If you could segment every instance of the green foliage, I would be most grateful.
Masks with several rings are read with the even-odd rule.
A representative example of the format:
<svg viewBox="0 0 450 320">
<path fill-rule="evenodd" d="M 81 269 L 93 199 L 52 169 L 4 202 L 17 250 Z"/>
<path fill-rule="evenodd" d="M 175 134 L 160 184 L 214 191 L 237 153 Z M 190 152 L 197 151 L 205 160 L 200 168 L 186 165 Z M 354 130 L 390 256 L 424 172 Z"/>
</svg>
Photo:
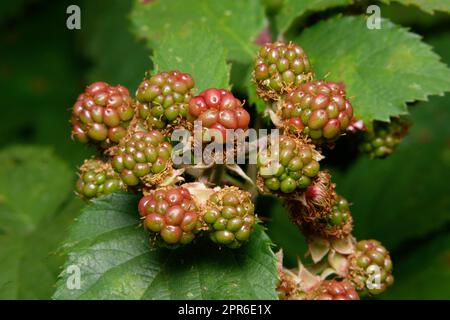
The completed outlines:
<svg viewBox="0 0 450 320">
<path fill-rule="evenodd" d="M 81 290 L 71 290 L 66 287 L 68 275 L 63 272 L 57 286 L 54 299 L 277 299 L 275 288 L 278 279 L 275 256 L 270 249 L 270 241 L 260 226 L 254 231 L 248 244 L 237 250 L 223 248 L 219 250 L 215 244 L 202 242 L 191 245 L 181 250 L 158 249 L 150 247 L 147 233 L 141 228 L 137 211 L 138 197 L 128 194 L 117 193 L 94 201 L 92 205 L 86 208 L 78 220 L 71 228 L 68 240 L 64 243 L 64 249 L 70 256 L 65 266 L 74 265 L 80 266 L 81 276 Z"/>
<path fill-rule="evenodd" d="M 144 4 L 140 1 L 136 1 L 131 16 L 134 30 L 138 36 L 146 39 L 150 47 L 163 40 L 168 33 L 180 36 L 196 33 L 198 29 L 206 27 L 222 41 L 224 47 L 228 50 L 230 59 L 246 62 L 251 60 L 256 49 L 256 45 L 252 43 L 263 27 L 264 19 L 264 9 L 260 0 L 249 0 L 245 1 L 239 0 L 218 1 L 212 0 L 183 0 L 182 5 L 177 0 L 167 0 L 165 1 L 155 1 Z M 210 50 L 214 52 L 215 48 L 211 46 Z"/>
<path fill-rule="evenodd" d="M 285 0 L 282 9 L 276 17 L 276 22 L 280 33 L 284 33 L 290 26 L 296 18 L 302 17 L 305 13 L 310 12 L 316 12 L 339 6 L 344 6 L 353 3 L 353 0 L 311 0 L 307 1 L 289 0 Z"/>
<path fill-rule="evenodd" d="M 434 11 L 441 11 L 445 12 L 450 13 L 450 5 L 449 1 L 445 0 L 380 0 L 383 2 L 387 3 L 396 2 L 400 3 L 404 5 L 410 5 L 415 6 L 426 12 L 433 15 Z"/>
<path fill-rule="evenodd" d="M 91 1 L 87 0 L 82 3 L 83 23 L 80 36 L 85 44 L 85 53 L 92 62 L 92 67 L 88 73 L 88 79 L 90 83 L 101 79 L 114 85 L 121 84 L 129 88 L 132 94 L 144 76 L 145 71 L 150 69 L 151 66 L 149 58 L 150 54 L 149 50 L 145 48 L 143 44 L 137 42 L 129 31 L 129 22 L 127 18 L 126 13 L 130 11 L 133 0 L 116 0 L 108 1 L 107 5 L 101 1 Z"/>
<path fill-rule="evenodd" d="M 0 258 L 2 262 L 0 266 L 0 299 L 47 299 L 51 297 L 58 270 L 64 259 L 54 253 L 66 233 L 66 227 L 76 215 L 80 206 L 79 201 L 74 199 L 72 188 L 72 172 L 66 164 L 54 156 L 53 152 L 47 148 L 17 146 L 0 151 Z"/>
<path fill-rule="evenodd" d="M 166 37 L 156 49 L 153 58 L 153 62 L 157 71 L 181 70 L 182 72 L 189 73 L 195 80 L 195 87 L 200 91 L 213 87 L 229 89 L 230 67 L 226 62 L 227 52 L 217 37 L 207 29 L 198 29 L 195 33 L 180 37 L 174 35 Z M 211 54 L 211 48 L 214 48 L 214 54 Z"/>
<path fill-rule="evenodd" d="M 418 100 L 426 100 L 429 95 L 441 95 L 445 92 L 450 90 L 450 70 L 440 60 L 439 56 L 434 53 L 429 46 L 420 41 L 420 37 L 386 20 L 382 20 L 382 28 L 372 30 L 367 28 L 365 20 L 361 17 L 337 17 L 319 23 L 303 32 L 296 42 L 304 48 L 312 61 L 317 78 L 325 78 L 335 81 L 343 81 L 346 86 L 348 95 L 351 99 L 356 116 L 369 124 L 373 120 L 381 120 L 388 121 L 389 117 L 407 113 L 406 103 Z"/>
</svg>

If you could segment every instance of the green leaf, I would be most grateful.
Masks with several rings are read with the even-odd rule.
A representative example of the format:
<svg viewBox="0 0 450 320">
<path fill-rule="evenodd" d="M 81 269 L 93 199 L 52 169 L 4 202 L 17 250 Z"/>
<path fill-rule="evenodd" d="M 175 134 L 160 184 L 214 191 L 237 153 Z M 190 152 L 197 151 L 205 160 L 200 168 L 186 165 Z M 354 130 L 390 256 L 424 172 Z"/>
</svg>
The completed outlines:
<svg viewBox="0 0 450 320">
<path fill-rule="evenodd" d="M 63 259 L 53 253 L 57 248 L 64 235 L 66 227 L 76 215 L 80 206 L 80 202 L 74 199 L 72 191 L 72 173 L 66 164 L 54 156 L 53 152 L 47 148 L 31 147 L 11 147 L 0 152 L 0 261 L 0 299 L 47 299 L 51 296 L 58 272 L 58 268 L 61 264 Z"/>
<path fill-rule="evenodd" d="M 85 45 L 85 51 L 88 56 L 93 62 L 93 66 L 87 75 L 90 82 L 102 80 L 114 84 L 121 84 L 129 88 L 133 93 L 144 76 L 145 72 L 151 69 L 150 54 L 149 50 L 145 48 L 144 44 L 138 43 L 129 30 L 129 26 L 130 22 L 127 15 L 131 8 L 133 0 L 110 0 L 107 5 L 101 1 L 91 1 L 85 0 L 82 5 L 82 21 L 81 38 Z"/>
<path fill-rule="evenodd" d="M 164 1 L 154 1 L 145 4 L 140 1 L 136 1 L 131 16 L 134 29 L 138 36 L 146 39 L 150 47 L 154 46 L 169 34 L 180 36 L 187 34 L 193 34 L 198 30 L 206 27 L 222 41 L 223 45 L 228 50 L 230 59 L 246 62 L 252 61 L 256 46 L 253 42 L 264 24 L 264 8 L 260 0 L 230 0 L 226 1 L 208 0 L 166 0 Z M 210 48 L 211 55 L 215 55 L 215 48 Z"/>
<path fill-rule="evenodd" d="M 166 37 L 155 49 L 153 60 L 155 68 L 158 72 L 163 71 L 178 70 L 189 73 L 194 78 L 196 86 L 200 91 L 213 87 L 229 89 L 230 67 L 226 62 L 227 53 L 221 42 L 215 35 L 205 28 L 197 30 L 192 34 L 179 36 L 171 35 Z M 213 54 L 210 48 L 214 48 Z"/>
<path fill-rule="evenodd" d="M 407 240 L 423 236 L 437 230 L 450 221 L 450 199 L 448 195 L 448 182 L 450 178 L 450 147 L 448 138 L 450 134 L 450 111 L 448 107 L 450 103 L 450 94 L 443 97 L 434 97 L 427 103 L 422 103 L 412 108 L 411 120 L 413 124 L 409 134 L 394 153 L 385 160 L 371 160 L 366 157 L 361 157 L 345 172 L 335 172 L 333 178 L 337 185 L 337 190 L 353 204 L 351 209 L 354 217 L 354 234 L 361 239 L 373 238 L 381 240 L 389 249 L 396 249 Z"/>
<path fill-rule="evenodd" d="M 283 206 L 281 202 L 273 198 L 259 197 L 258 202 L 257 211 L 269 215 L 267 225 L 268 230 L 267 232 L 270 238 L 274 243 L 278 247 L 283 250 L 284 259 L 283 264 L 289 267 L 297 267 L 297 257 L 303 258 L 303 257 L 307 251 L 307 246 L 304 238 L 299 228 L 292 223 L 289 218 L 289 214 Z"/>
<path fill-rule="evenodd" d="M 314 12 L 321 11 L 335 7 L 348 5 L 353 3 L 353 0 L 310 0 L 306 1 L 290 0 L 285 0 L 282 9 L 276 17 L 276 22 L 280 33 L 285 33 L 297 17 L 298 18 L 304 15 L 309 12 Z"/>
<path fill-rule="evenodd" d="M 447 0 L 381 0 L 381 1 L 386 3 L 397 2 L 407 6 L 411 5 L 416 6 L 422 10 L 430 14 L 433 14 L 435 10 L 436 11 L 441 11 L 445 12 L 450 13 L 450 2 Z"/>
<path fill-rule="evenodd" d="M 304 32 L 296 41 L 306 50 L 311 59 L 318 79 L 326 77 L 328 80 L 341 81 L 345 83 L 348 95 L 351 99 L 356 116 L 364 120 L 367 125 L 373 120 L 389 120 L 390 117 L 407 113 L 406 103 L 418 100 L 427 100 L 428 95 L 441 95 L 445 92 L 450 90 L 450 69 L 441 62 L 439 56 L 432 52 L 431 47 L 421 41 L 419 36 L 386 20 L 382 20 L 380 29 L 371 30 L 367 28 L 366 23 L 363 17 L 336 17 L 317 24 Z"/>
<path fill-rule="evenodd" d="M 275 289 L 278 279 L 275 256 L 270 248 L 270 241 L 260 226 L 255 230 L 248 244 L 237 250 L 219 248 L 208 241 L 200 241 L 194 244 L 174 250 L 150 248 L 148 235 L 139 224 L 137 209 L 138 200 L 137 196 L 121 193 L 117 193 L 94 201 L 92 205 L 86 208 L 78 220 L 73 226 L 64 247 L 69 257 L 66 266 L 75 265 L 80 268 L 81 284 L 79 290 L 69 290 L 66 285 L 70 275 L 63 271 L 57 285 L 54 299 L 277 299 Z"/>
<path fill-rule="evenodd" d="M 394 255 L 394 273 L 395 281 L 393 286 L 382 295 L 383 300 L 384 299 L 450 299 L 450 234 L 448 233 L 434 238 L 430 241 L 424 241 L 414 244 L 414 248 L 405 256 L 397 259 Z"/>
</svg>

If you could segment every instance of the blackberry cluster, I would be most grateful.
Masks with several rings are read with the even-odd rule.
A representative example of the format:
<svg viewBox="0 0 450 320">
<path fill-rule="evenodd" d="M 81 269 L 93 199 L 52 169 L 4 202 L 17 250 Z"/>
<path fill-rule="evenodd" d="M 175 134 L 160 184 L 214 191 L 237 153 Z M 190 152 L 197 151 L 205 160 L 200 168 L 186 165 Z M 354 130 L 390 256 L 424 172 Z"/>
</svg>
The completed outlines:
<svg viewBox="0 0 450 320">
<path fill-rule="evenodd" d="M 79 95 L 72 109 L 72 115 L 71 119 L 72 129 L 72 136 L 82 143 L 90 143 L 98 145 L 103 148 L 108 148 L 111 144 L 118 143 L 126 134 L 127 128 L 135 113 L 135 107 L 127 89 L 120 85 L 116 86 L 112 86 L 104 82 L 94 82 L 86 88 L 85 92 Z"/>
<path fill-rule="evenodd" d="M 283 193 L 291 193 L 298 189 L 305 189 L 311 184 L 311 180 L 319 173 L 320 165 L 314 158 L 314 150 L 313 146 L 295 137 L 285 135 L 280 137 L 277 153 L 272 150 L 276 146 L 271 146 L 264 152 L 259 152 L 257 165 L 259 178 L 263 183 L 263 189 L 267 189 L 271 191 L 279 191 Z"/>
<path fill-rule="evenodd" d="M 225 245 L 231 248 L 239 248 L 243 243 L 249 239 L 253 226 L 256 222 L 256 217 L 254 211 L 254 205 L 252 202 L 250 193 L 243 191 L 236 187 L 225 187 L 210 196 L 203 215 L 203 221 L 207 224 L 211 239 L 218 244 Z"/>
<path fill-rule="evenodd" d="M 217 131 L 223 142 L 226 142 L 226 129 L 247 129 L 250 121 L 250 115 L 242 106 L 241 101 L 234 97 L 232 93 L 223 89 L 216 89 L 212 88 L 204 91 L 197 96 L 191 99 L 189 106 L 189 112 L 191 117 L 195 120 L 201 121 L 203 127 Z"/>
<path fill-rule="evenodd" d="M 393 266 L 389 253 L 383 245 L 377 240 L 362 240 L 357 243 L 355 251 L 349 258 L 349 273 L 350 279 L 354 284 L 358 291 L 375 295 L 384 292 L 393 282 L 392 270 Z"/>
<path fill-rule="evenodd" d="M 258 94 L 266 100 L 277 100 L 281 93 L 288 91 L 289 89 L 297 86 L 302 83 L 309 81 L 312 77 L 312 71 L 309 60 L 303 49 L 294 43 L 287 44 L 280 42 L 275 43 L 267 43 L 261 48 L 255 60 L 255 66 L 253 74 L 254 80 L 257 86 Z"/>
<path fill-rule="evenodd" d="M 358 300 L 360 299 L 358 294 L 352 285 L 348 281 L 344 280 L 339 281 L 332 279 L 334 280 L 323 280 L 318 288 L 308 294 L 308 300 Z"/>
<path fill-rule="evenodd" d="M 89 160 L 85 160 L 84 164 L 80 167 L 79 174 L 79 178 L 76 183 L 76 194 L 82 198 L 89 199 L 112 193 L 117 190 L 124 189 L 123 183 L 117 173 L 112 168 L 110 164 L 97 159 L 91 159 Z"/>
<path fill-rule="evenodd" d="M 153 191 L 143 197 L 139 203 L 139 212 L 144 221 L 144 225 L 151 233 L 154 240 L 161 240 L 168 245 L 182 245 L 187 244 L 193 241 L 196 235 L 200 230 L 200 226 L 199 211 L 192 197 L 188 190 L 182 187 L 172 187 Z"/>
<path fill-rule="evenodd" d="M 187 118 L 188 114 L 188 106 L 192 96 L 192 90 L 194 86 L 194 81 L 190 75 L 177 71 L 172 71 L 168 72 L 162 72 L 142 81 L 137 90 L 136 95 L 138 111 L 140 118 L 146 120 L 149 128 L 158 129 L 165 129 L 171 123 L 178 119 Z"/>
<path fill-rule="evenodd" d="M 131 186 L 145 185 L 151 187 L 158 182 L 157 177 L 171 169 L 171 160 L 172 146 L 163 134 L 155 129 L 149 132 L 135 132 L 128 136 L 110 151 L 112 158 L 111 160 L 113 169 L 119 173 L 122 180 L 126 185 Z"/>
<path fill-rule="evenodd" d="M 363 138 L 363 142 L 360 147 L 361 151 L 367 153 L 373 159 L 378 158 L 382 159 L 393 153 L 396 148 L 401 142 L 403 138 L 407 133 L 410 125 L 404 120 L 399 118 L 394 118 L 388 123 L 376 121 L 372 130 L 364 134 Z"/>
<path fill-rule="evenodd" d="M 281 108 L 281 117 L 289 129 L 307 136 L 311 138 L 315 143 L 332 142 L 346 131 L 353 117 L 353 109 L 350 103 L 346 98 L 343 85 L 337 83 L 320 80 L 299 85 L 288 94 Z"/>
</svg>

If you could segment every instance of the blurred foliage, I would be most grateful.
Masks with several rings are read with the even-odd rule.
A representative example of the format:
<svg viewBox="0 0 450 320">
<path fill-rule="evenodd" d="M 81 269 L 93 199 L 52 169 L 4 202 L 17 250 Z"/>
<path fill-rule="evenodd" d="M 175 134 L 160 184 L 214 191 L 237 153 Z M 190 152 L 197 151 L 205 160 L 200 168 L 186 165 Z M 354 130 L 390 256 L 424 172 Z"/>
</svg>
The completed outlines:
<svg viewBox="0 0 450 320">
<path fill-rule="evenodd" d="M 231 86 L 242 98 L 263 109 L 250 84 L 250 65 L 257 46 L 254 41 L 268 20 L 278 22 L 270 28 L 272 33 L 289 30 L 286 37 L 300 39 L 311 53 L 320 76 L 334 70 L 331 76 L 335 80 L 349 79 L 344 61 L 359 62 L 353 53 L 363 47 L 381 61 L 386 61 L 386 51 L 377 52 L 381 39 L 355 38 L 350 30 L 329 41 L 336 33 L 319 26 L 310 27 L 320 20 L 342 13 L 346 15 L 365 13 L 359 2 L 339 0 L 315 1 L 284 1 L 242 0 L 224 1 L 188 0 L 181 5 L 175 0 L 156 0 L 146 4 L 139 0 L 84 0 L 78 2 L 82 11 L 82 30 L 66 29 L 66 9 L 73 1 L 21 0 L 3 1 L 0 7 L 0 43 L 3 49 L 0 53 L 0 85 L 2 89 L 3 120 L 0 130 L 0 256 L 0 298 L 51 298 L 63 258 L 55 252 L 69 225 L 79 212 L 81 203 L 72 196 L 75 167 L 93 152 L 70 139 L 69 110 L 77 96 L 89 82 L 99 80 L 126 85 L 132 94 L 145 73 L 153 68 L 150 57 L 154 49 L 180 51 L 179 58 L 191 60 L 192 72 L 209 75 L 200 81 L 202 87 L 228 83 L 226 59 L 231 63 Z M 450 175 L 450 94 L 443 97 L 433 97 L 426 101 L 409 105 L 413 126 L 409 135 L 393 155 L 384 160 L 376 160 L 339 154 L 339 159 L 326 159 L 339 191 L 351 201 L 355 222 L 354 234 L 361 238 L 377 238 L 391 250 L 394 262 L 395 285 L 380 298 L 391 299 L 414 299 L 450 298 L 450 215 L 449 183 Z M 450 64 L 450 38 L 448 0 L 408 1 L 380 5 L 382 16 L 421 35 L 446 64 Z M 266 221 L 268 235 L 278 248 L 283 248 L 288 265 L 294 266 L 297 256 L 303 257 L 306 247 L 303 237 L 289 221 L 281 203 L 270 198 L 258 198 L 258 212 Z M 447 71 L 438 84 L 428 80 L 436 76 L 429 66 L 437 66 L 436 58 L 412 35 L 411 46 L 424 53 L 425 61 L 415 60 L 408 65 L 417 75 L 403 73 L 403 83 L 428 79 L 426 93 L 439 93 L 449 87 L 444 84 Z M 403 94 L 396 106 L 417 98 L 424 98 L 425 93 L 406 96 L 396 88 L 397 78 L 388 79 L 393 91 L 383 93 L 384 100 L 372 99 L 372 111 L 380 113 L 393 96 Z M 200 36 L 205 25 L 218 42 L 211 50 L 215 56 L 195 56 L 195 49 L 201 41 L 186 42 L 187 37 Z M 357 91 L 355 102 L 375 85 L 370 75 L 377 73 L 376 66 L 363 71 L 355 87 L 367 82 L 373 86 Z M 161 69 L 183 66 L 184 62 L 173 64 L 173 52 L 167 56 L 155 51 L 152 58 Z M 200 69 L 195 65 L 207 60 L 220 62 L 220 77 L 213 79 L 214 69 Z M 265 18 L 263 4 L 285 5 L 280 8 L 270 7 L 271 19 Z M 392 41 L 391 35 L 386 39 L 390 44 L 388 53 L 398 50 L 397 41 Z M 38 146 L 28 147 L 10 147 L 18 143 Z M 376 88 L 384 85 L 384 81 L 376 81 Z M 356 18 L 344 18 L 339 21 L 349 21 Z M 426 13 L 436 9 L 434 16 Z M 373 46 L 367 49 L 369 39 Z M 379 74 L 381 80 L 388 76 Z"/>
</svg>

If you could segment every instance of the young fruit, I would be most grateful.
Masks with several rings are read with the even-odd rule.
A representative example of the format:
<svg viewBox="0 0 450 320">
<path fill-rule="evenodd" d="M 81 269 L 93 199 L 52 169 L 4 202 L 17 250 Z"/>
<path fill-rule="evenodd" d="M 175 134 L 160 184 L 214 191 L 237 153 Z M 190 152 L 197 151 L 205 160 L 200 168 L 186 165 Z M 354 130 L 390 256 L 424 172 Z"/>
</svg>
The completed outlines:
<svg viewBox="0 0 450 320">
<path fill-rule="evenodd" d="M 394 118 L 388 123 L 378 121 L 374 122 L 373 130 L 368 132 L 363 135 L 363 142 L 360 147 L 361 151 L 368 153 L 371 159 L 380 158 L 384 158 L 391 154 L 400 143 L 408 131 L 409 125 L 406 121 L 400 118 Z"/>
<path fill-rule="evenodd" d="M 118 143 L 126 134 L 127 128 L 135 113 L 135 107 L 127 89 L 120 85 L 116 86 L 112 86 L 104 82 L 94 82 L 86 88 L 85 92 L 79 95 L 72 109 L 71 123 L 72 125 L 72 136 L 83 143 L 92 143 L 100 146 L 106 148 L 113 144 Z"/>
<path fill-rule="evenodd" d="M 204 91 L 197 96 L 191 99 L 189 106 L 189 114 L 194 120 L 201 121 L 202 127 L 207 128 L 210 136 L 214 137 L 214 141 L 225 142 L 227 137 L 226 129 L 240 129 L 247 130 L 250 120 L 250 115 L 242 106 L 241 101 L 234 97 L 232 93 L 223 89 L 210 88 Z"/>
<path fill-rule="evenodd" d="M 334 193 L 332 196 L 331 206 L 326 206 L 318 213 L 314 213 L 304 206 L 297 206 L 297 210 L 302 212 L 294 217 L 298 218 L 293 220 L 300 225 L 305 235 L 318 235 L 327 239 L 343 239 L 351 233 L 352 227 L 352 218 L 348 201 L 343 197 Z M 293 210 L 296 207 L 292 207 Z"/>
<path fill-rule="evenodd" d="M 79 178 L 76 184 L 76 194 L 82 198 L 89 199 L 109 194 L 117 190 L 124 189 L 124 185 L 119 176 L 112 168 L 110 164 L 97 159 L 91 159 L 89 160 L 85 160 L 83 165 L 79 168 Z"/>
<path fill-rule="evenodd" d="M 343 134 L 347 129 L 353 117 L 353 109 L 349 101 L 346 98 L 343 84 L 321 80 L 308 83 L 301 84 L 288 94 L 279 111 L 281 117 L 288 128 L 293 131 L 309 137 L 316 143 L 333 142 Z"/>
<path fill-rule="evenodd" d="M 383 247 L 379 241 L 373 240 L 361 240 L 356 245 L 355 252 L 348 257 L 349 265 L 349 278 L 355 286 L 357 290 L 363 293 L 378 294 L 383 292 L 393 283 L 394 279 L 392 273 L 392 262 L 388 251 Z"/>
<path fill-rule="evenodd" d="M 257 167 L 258 169 L 258 179 L 262 185 L 262 189 L 271 191 L 280 192 L 284 194 L 291 193 L 299 189 L 304 189 L 308 187 L 319 172 L 320 167 L 319 163 L 316 159 L 314 146 L 307 143 L 302 140 L 292 136 L 282 135 L 279 139 L 279 143 L 275 145 L 271 145 L 265 150 L 261 151 L 258 155 Z"/>
<path fill-rule="evenodd" d="M 203 214 L 203 221 L 207 224 L 211 239 L 220 245 L 225 245 L 231 248 L 238 248 L 249 238 L 257 218 L 254 213 L 254 205 L 251 200 L 251 194 L 236 187 L 224 187 L 224 188 L 212 194 L 207 201 Z"/>
<path fill-rule="evenodd" d="M 190 75 L 176 71 L 157 73 L 149 79 L 144 79 L 139 86 L 136 93 L 137 104 L 139 115 L 142 119 L 146 120 L 149 128 L 158 129 L 164 129 L 169 124 L 188 116 L 188 105 L 192 95 L 191 93 L 194 86 L 194 81 Z"/>
<path fill-rule="evenodd" d="M 319 287 L 311 292 L 307 293 L 307 300 L 360 300 L 359 296 L 352 284 L 346 280 L 336 281 L 338 280 L 324 280 L 320 283 Z"/>
<path fill-rule="evenodd" d="M 257 91 L 258 95 L 267 100 L 278 100 L 282 93 L 286 92 L 299 85 L 312 79 L 312 69 L 308 58 L 302 48 L 292 42 L 288 44 L 279 42 L 268 43 L 263 46 L 256 57 L 254 64 L 253 79 L 257 86 Z"/>
<path fill-rule="evenodd" d="M 161 132 L 157 130 L 153 130 L 149 132 L 139 131 L 133 133 L 120 141 L 120 144 L 112 148 L 109 153 L 112 157 L 111 163 L 115 171 L 119 173 L 122 180 L 127 186 L 139 186 L 143 185 L 151 187 L 161 182 L 164 175 L 172 169 L 171 163 L 172 145 L 166 139 Z"/>
<path fill-rule="evenodd" d="M 138 209 L 141 216 L 144 220 L 144 225 L 152 234 L 152 240 L 173 247 L 190 243 L 195 237 L 200 230 L 199 211 L 188 190 L 182 187 L 171 187 L 167 188 L 163 188 L 152 191 L 147 194 L 140 200 Z"/>
</svg>

